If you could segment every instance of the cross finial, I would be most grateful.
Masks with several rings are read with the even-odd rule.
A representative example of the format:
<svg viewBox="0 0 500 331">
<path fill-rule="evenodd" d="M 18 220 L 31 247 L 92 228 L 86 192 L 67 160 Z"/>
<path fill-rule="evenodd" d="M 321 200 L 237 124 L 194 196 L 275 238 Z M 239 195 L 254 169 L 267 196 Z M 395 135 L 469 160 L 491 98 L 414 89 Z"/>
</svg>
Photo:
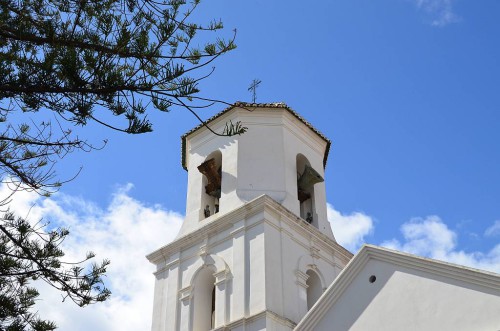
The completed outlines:
<svg viewBox="0 0 500 331">
<path fill-rule="evenodd" d="M 252 83 L 248 89 L 248 91 L 252 91 L 253 95 L 253 103 L 257 102 L 256 101 L 256 90 L 259 85 L 261 82 L 261 80 L 255 79 L 252 82 Z"/>
</svg>

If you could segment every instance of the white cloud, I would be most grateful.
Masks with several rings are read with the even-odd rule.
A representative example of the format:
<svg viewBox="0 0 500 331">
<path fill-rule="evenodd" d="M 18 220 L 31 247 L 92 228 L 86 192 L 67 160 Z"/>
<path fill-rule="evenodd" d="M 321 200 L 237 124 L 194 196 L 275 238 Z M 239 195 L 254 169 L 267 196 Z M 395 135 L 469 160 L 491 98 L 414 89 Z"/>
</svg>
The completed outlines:
<svg viewBox="0 0 500 331">
<path fill-rule="evenodd" d="M 500 220 L 498 220 L 494 222 L 494 223 L 491 227 L 487 228 L 485 232 L 485 236 L 492 237 L 499 236 L 500 234 Z"/>
<path fill-rule="evenodd" d="M 150 329 L 152 312 L 154 279 L 154 266 L 145 259 L 145 255 L 174 239 L 182 222 L 182 215 L 168 210 L 159 205 L 145 205 L 130 196 L 131 183 L 118 189 L 112 196 L 111 203 L 104 209 L 92 202 L 60 193 L 51 198 L 41 199 L 37 194 L 26 192 L 17 192 L 11 204 L 10 208 L 24 217 L 30 209 L 29 215 L 32 220 L 42 219 L 54 222 L 50 226 L 63 226 L 69 228 L 71 232 L 64 244 L 67 261 L 80 260 L 90 249 L 97 254 L 97 260 L 108 258 L 112 261 L 107 273 L 107 283 L 114 294 L 108 301 L 88 307 L 80 308 L 70 302 L 61 303 L 61 294 L 45 285 L 40 286 L 41 300 L 37 302 L 37 309 L 43 318 L 56 321 L 60 330 L 69 330 L 80 331 L 87 330 L 126 331 Z M 437 216 L 430 216 L 426 218 L 415 218 L 401 225 L 403 240 L 392 239 L 382 242 L 383 246 L 419 255 L 492 271 L 500 272 L 500 243 L 487 253 L 479 252 L 465 252 L 457 247 L 458 233 L 452 230 Z M 361 212 L 346 214 L 341 213 L 328 203 L 327 207 L 328 217 L 337 241 L 352 252 L 356 252 L 374 230 L 374 221 L 372 217 Z M 500 234 L 500 220 L 486 230 L 485 235 L 492 236 Z M 5 196 L 9 191 L 0 185 L 0 197 Z"/>
<path fill-rule="evenodd" d="M 429 14 L 432 18 L 431 25 L 436 26 L 444 26 L 456 22 L 460 20 L 458 16 L 454 13 L 453 8 L 453 4 L 454 0 L 413 0 L 418 8 Z"/>
<path fill-rule="evenodd" d="M 44 284 L 40 286 L 41 300 L 37 302 L 37 308 L 42 318 L 56 321 L 60 330 L 117 330 L 150 330 L 152 311 L 154 279 L 154 266 L 146 260 L 145 255 L 174 239 L 178 232 L 182 221 L 182 215 L 163 209 L 160 205 L 148 206 L 132 198 L 128 192 L 133 186 L 129 184 L 115 192 L 108 207 L 103 209 L 91 202 L 59 193 L 48 199 L 42 199 L 34 193 L 17 192 L 10 208 L 24 216 L 31 206 L 30 219 L 35 220 L 41 218 L 51 221 L 51 226 L 63 226 L 69 228 L 70 234 L 64 242 L 65 260 L 72 261 L 81 260 L 89 250 L 97 254 L 96 260 L 107 258 L 111 260 L 106 279 L 107 285 L 112 290 L 112 297 L 105 302 L 79 309 L 73 302 L 61 302 L 61 294 Z M 5 188 L 1 186 L 0 194 L 6 193 Z"/>
<path fill-rule="evenodd" d="M 450 229 L 438 216 L 430 216 L 426 218 L 415 218 L 400 226 L 404 239 L 403 243 L 395 239 L 382 242 L 381 246 L 407 252 L 413 254 L 476 268 L 496 272 L 500 272 L 500 244 L 497 245 L 487 253 L 479 252 L 468 252 L 458 249 L 457 244 L 457 240 L 458 234 Z"/>
<path fill-rule="evenodd" d="M 333 206 L 327 203 L 327 215 L 328 219 L 331 224 L 333 232 L 338 243 L 352 252 L 356 252 L 365 241 L 366 236 L 372 233 L 374 226 L 372 218 L 364 213 L 359 212 L 355 212 L 348 215 L 342 215 L 339 211 L 335 210 Z"/>
</svg>

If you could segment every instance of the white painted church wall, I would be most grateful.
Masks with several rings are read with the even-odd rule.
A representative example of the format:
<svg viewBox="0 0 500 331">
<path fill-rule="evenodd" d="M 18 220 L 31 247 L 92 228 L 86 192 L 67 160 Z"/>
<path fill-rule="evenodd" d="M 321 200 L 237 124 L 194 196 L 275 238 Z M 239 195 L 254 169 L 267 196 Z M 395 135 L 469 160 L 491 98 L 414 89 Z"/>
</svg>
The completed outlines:
<svg viewBox="0 0 500 331">
<path fill-rule="evenodd" d="M 297 322 L 307 313 L 307 278 L 306 273 L 309 269 L 313 269 L 322 276 L 322 288 L 325 289 L 335 278 L 345 263 L 335 260 L 332 248 L 323 246 L 319 243 L 314 243 L 306 232 L 300 233 L 279 221 L 279 215 L 266 214 L 266 255 L 266 283 L 267 303 L 268 309 L 293 321 Z M 312 247 L 318 251 L 312 253 Z"/>
<path fill-rule="evenodd" d="M 297 176 L 296 161 L 297 155 L 301 154 L 305 156 L 310 163 L 313 169 L 316 170 L 325 180 L 325 175 L 323 162 L 326 146 L 326 142 L 314 134 L 303 124 L 297 122 L 291 114 L 285 113 L 283 118 L 284 128 L 284 146 L 286 146 L 286 151 L 285 168 L 287 188 L 287 198 L 282 204 L 296 214 L 300 215 L 297 193 Z M 325 184 L 323 182 L 314 185 L 314 189 L 315 211 L 313 224 L 326 235 L 333 239 L 334 237 L 330 224 L 327 219 L 326 198 Z"/>
<path fill-rule="evenodd" d="M 204 206 L 200 197 L 203 195 L 203 176 L 197 168 L 213 151 L 220 151 L 222 155 L 222 190 L 219 215 L 211 216 L 215 218 L 263 194 L 268 195 L 296 214 L 300 214 L 297 193 L 297 178 L 296 159 L 298 154 L 304 155 L 315 170 L 324 178 L 323 159 L 327 143 L 287 111 L 283 109 L 263 110 L 257 109 L 251 112 L 244 110 L 234 110 L 229 114 L 225 114 L 210 124 L 212 129 L 221 133 L 226 122 L 230 120 L 234 123 L 241 121 L 244 126 L 248 127 L 248 131 L 243 135 L 234 137 L 220 137 L 203 128 L 192 134 L 188 137 L 186 146 L 187 150 L 188 184 L 186 210 L 186 217 L 178 236 L 182 236 L 202 226 L 206 221 L 203 216 Z M 334 239 L 326 212 L 326 199 L 324 182 L 313 185 L 315 205 L 313 224 L 331 238 Z"/>
<path fill-rule="evenodd" d="M 205 189 L 203 183 L 203 174 L 199 171 L 197 167 L 207 160 L 208 156 L 215 151 L 220 151 L 222 155 L 222 175 L 220 207 L 219 215 L 232 209 L 237 206 L 242 204 L 241 200 L 236 196 L 237 165 L 238 141 L 235 137 L 223 137 L 217 136 L 207 130 L 201 132 L 197 132 L 186 142 L 187 156 L 187 163 L 188 177 L 186 207 L 186 216 L 180 231 L 178 237 L 193 231 L 202 226 L 208 221 L 203 215 L 204 206 L 201 198 Z M 224 127 L 225 119 L 210 126 L 212 129 L 221 133 Z M 215 219 L 218 215 L 212 215 Z M 214 213 L 213 208 L 210 212 Z"/>
<path fill-rule="evenodd" d="M 367 330 L 424 330 L 433 331 L 500 330 L 500 289 L 493 289 L 478 282 L 474 284 L 474 278 L 467 282 L 453 278 L 452 270 L 450 275 L 438 275 L 426 272 L 424 268 L 418 270 L 408 268 L 385 262 L 372 260 L 356 276 L 345 291 L 314 328 L 318 331 Z M 368 278 L 372 275 L 376 275 L 375 283 L 370 283 Z"/>
<path fill-rule="evenodd" d="M 175 242 L 151 254 L 148 258 L 157 265 L 152 331 L 182 330 L 197 331 L 207 323 L 207 309 L 202 313 L 204 322 L 200 324 L 193 320 L 199 305 L 211 298 L 206 289 L 213 286 L 202 279 L 215 279 L 215 329 L 251 331 L 264 330 L 291 330 L 307 311 L 307 271 L 312 268 L 321 276 L 321 287 L 325 288 L 336 276 L 352 255 L 336 244 L 326 214 L 326 201 L 324 183 L 314 184 L 315 207 L 313 225 L 308 224 L 296 216 L 300 214 L 300 204 L 297 197 L 297 154 L 303 155 L 314 169 L 324 177 L 323 161 L 327 142 L 285 109 L 255 109 L 251 112 L 236 108 L 210 123 L 212 129 L 221 133 L 227 121 L 240 122 L 249 129 L 244 135 L 233 137 L 218 137 L 203 127 L 186 138 L 186 164 L 188 172 L 188 184 L 185 220 Z M 204 190 L 204 175 L 199 172 L 198 166 L 217 153 L 221 154 L 222 175 L 220 209 L 218 213 L 205 218 L 203 210 L 209 199 Z"/>
<path fill-rule="evenodd" d="M 314 217 L 311 226 L 299 217 L 301 209 L 297 196 L 297 155 L 301 154 L 324 179 L 323 160 L 328 143 L 284 108 L 262 109 L 253 107 L 253 111 L 233 109 L 210 123 L 212 129 L 221 133 L 227 121 L 240 122 L 249 129 L 244 135 L 235 137 L 218 137 L 202 127 L 186 138 L 186 163 L 188 170 L 188 189 L 185 220 L 178 236 L 174 242 L 150 254 L 147 258 L 157 266 L 152 331 L 207 331 L 212 315 L 211 293 L 215 293 L 214 331 L 230 330 L 247 331 L 271 330 L 292 331 L 299 322 L 297 329 L 304 330 L 500 330 L 500 291 L 497 280 L 469 270 L 458 278 L 456 268 L 414 257 L 402 257 L 400 253 L 389 253 L 382 249 L 365 246 L 341 276 L 337 277 L 353 255 L 336 243 L 326 213 L 325 183 L 316 183 L 312 191 L 314 198 Z M 211 201 L 204 194 L 203 176 L 196 168 L 209 157 L 221 152 L 222 176 L 220 211 L 205 219 L 203 213 L 204 204 Z M 315 297 L 333 282 L 331 286 L 308 313 L 308 295 Z M 368 282 L 372 275 L 376 276 L 376 282 Z"/>
<path fill-rule="evenodd" d="M 222 279 L 220 288 L 225 290 L 216 293 L 215 331 L 219 326 L 228 325 L 230 330 L 260 330 L 261 325 L 267 325 L 268 330 L 291 330 L 307 311 L 307 302 L 305 281 L 299 274 L 305 274 L 309 268 L 314 267 L 322 275 L 325 287 L 337 276 L 338 270 L 344 266 L 348 258 L 340 259 L 335 252 L 335 243 L 327 239 L 314 239 L 303 227 L 315 229 L 301 220 L 292 219 L 284 220 L 287 216 L 276 210 L 269 211 L 266 203 L 255 207 L 242 207 L 242 211 L 234 211 L 219 229 L 207 232 L 178 251 L 171 251 L 168 260 L 157 264 L 154 317 L 153 331 L 182 330 L 191 330 L 194 325 L 193 318 L 197 293 L 196 275 L 205 268 L 216 270 L 214 275 L 217 285 L 221 270 L 228 270 Z M 189 235 L 179 240 L 191 240 Z M 266 197 L 262 197 L 257 200 L 268 201 Z M 248 208 L 253 210 L 241 215 Z"/>
<path fill-rule="evenodd" d="M 248 131 L 243 135 L 238 138 L 240 146 L 238 156 L 238 178 L 237 195 L 244 201 L 249 201 L 265 193 L 278 202 L 282 202 L 286 196 L 286 184 L 284 171 L 285 163 L 285 147 L 283 144 L 283 136 L 281 118 L 281 113 L 263 116 L 262 112 L 256 111 L 239 117 L 244 121 L 244 125 L 248 127 Z"/>
</svg>

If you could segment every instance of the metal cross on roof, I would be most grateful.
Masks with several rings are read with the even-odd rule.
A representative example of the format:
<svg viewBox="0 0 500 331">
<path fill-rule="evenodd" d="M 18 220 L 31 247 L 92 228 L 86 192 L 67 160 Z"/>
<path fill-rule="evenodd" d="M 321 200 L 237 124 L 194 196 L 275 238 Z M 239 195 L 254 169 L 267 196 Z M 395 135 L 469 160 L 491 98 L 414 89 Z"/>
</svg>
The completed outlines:
<svg viewBox="0 0 500 331">
<path fill-rule="evenodd" d="M 261 80 L 255 79 L 252 82 L 252 83 L 248 89 L 248 91 L 252 91 L 253 95 L 253 103 L 257 102 L 256 101 L 256 90 L 259 85 L 261 82 Z"/>
</svg>

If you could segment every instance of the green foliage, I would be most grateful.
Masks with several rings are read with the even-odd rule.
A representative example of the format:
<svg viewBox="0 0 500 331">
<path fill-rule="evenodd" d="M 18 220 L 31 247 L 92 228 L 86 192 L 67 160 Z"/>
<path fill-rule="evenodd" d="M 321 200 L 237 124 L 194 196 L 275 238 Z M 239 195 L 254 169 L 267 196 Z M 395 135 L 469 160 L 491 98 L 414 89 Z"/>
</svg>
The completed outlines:
<svg viewBox="0 0 500 331">
<path fill-rule="evenodd" d="M 93 258 L 94 254 L 90 252 L 83 261 L 76 263 L 67 263 L 62 260 L 64 253 L 60 247 L 65 238 L 69 234 L 68 230 L 60 228 L 48 232 L 44 231 L 44 225 L 37 224 L 33 225 L 23 218 L 17 217 L 12 212 L 4 212 L 0 224 L 0 330 L 33 330 L 40 331 L 53 330 L 57 327 L 54 322 L 43 320 L 30 310 L 34 305 L 39 293 L 30 283 L 36 280 L 45 282 L 60 291 L 64 292 L 63 299 L 69 298 L 81 307 L 106 300 L 111 293 L 104 285 L 102 278 L 110 261 L 106 260 L 99 264 L 94 263 L 87 267 L 80 266 L 85 262 Z"/>
<path fill-rule="evenodd" d="M 221 55 L 235 48 L 234 38 L 226 40 L 216 36 L 210 42 L 211 34 L 224 28 L 221 21 L 214 21 L 201 24 L 190 22 L 190 18 L 200 1 L 173 0 L 160 2 L 152 0 L 112 0 L 92 1 L 70 0 L 0 0 L 0 118 L 6 122 L 16 111 L 33 112 L 47 110 L 57 115 L 58 123 L 51 124 L 54 120 L 44 120 L 45 125 L 27 123 L 15 128 L 10 124 L 0 135 L 0 141 L 8 143 L 0 154 L 0 176 L 14 178 L 43 194 L 51 191 L 54 175 L 52 168 L 57 160 L 75 150 L 90 150 L 94 147 L 73 136 L 65 125 L 85 126 L 90 122 L 96 122 L 113 129 L 132 134 L 138 134 L 153 131 L 147 115 L 151 111 L 167 112 L 178 106 L 192 112 L 210 106 L 215 101 L 198 97 L 200 81 L 210 76 L 213 68 L 207 66 Z M 15 152 L 14 146 L 22 146 L 23 152 Z M 52 128 L 62 128 L 57 136 Z"/>
<path fill-rule="evenodd" d="M 218 57 L 235 48 L 234 35 L 228 40 L 209 35 L 224 28 L 220 21 L 209 22 L 205 25 L 190 22 L 190 17 L 201 1 L 168 0 L 164 1 L 148 0 L 0 0 L 0 133 L 0 181 L 15 190 L 26 189 L 48 196 L 63 184 L 56 179 L 54 167 L 59 160 L 75 150 L 90 151 L 96 148 L 74 134 L 72 128 L 94 122 L 125 133 L 138 134 L 153 131 L 147 115 L 152 111 L 167 112 L 176 107 L 186 109 L 200 119 L 196 112 L 220 101 L 199 97 L 199 83 L 213 72 L 213 68 L 208 66 Z M 61 229 L 44 233 L 44 225 L 34 225 L 5 211 L 0 221 L 0 330 L 54 330 L 55 323 L 40 319 L 32 309 L 39 292 L 29 284 L 34 280 L 44 281 L 81 306 L 106 300 L 110 294 L 103 284 L 102 279 L 109 261 L 82 268 L 82 263 L 94 257 L 90 252 L 84 261 L 75 264 L 63 261 L 64 253 L 59 247 L 69 231 Z M 247 129 L 231 122 L 220 135 L 241 134 Z M 6 207 L 8 200 L 2 200 L 0 207 Z"/>
<path fill-rule="evenodd" d="M 225 124 L 225 127 L 223 133 L 229 136 L 238 135 L 240 135 L 246 132 L 248 129 L 247 127 L 243 127 L 241 123 L 242 122 L 237 121 L 234 125 L 231 120 L 230 122 Z"/>
</svg>

